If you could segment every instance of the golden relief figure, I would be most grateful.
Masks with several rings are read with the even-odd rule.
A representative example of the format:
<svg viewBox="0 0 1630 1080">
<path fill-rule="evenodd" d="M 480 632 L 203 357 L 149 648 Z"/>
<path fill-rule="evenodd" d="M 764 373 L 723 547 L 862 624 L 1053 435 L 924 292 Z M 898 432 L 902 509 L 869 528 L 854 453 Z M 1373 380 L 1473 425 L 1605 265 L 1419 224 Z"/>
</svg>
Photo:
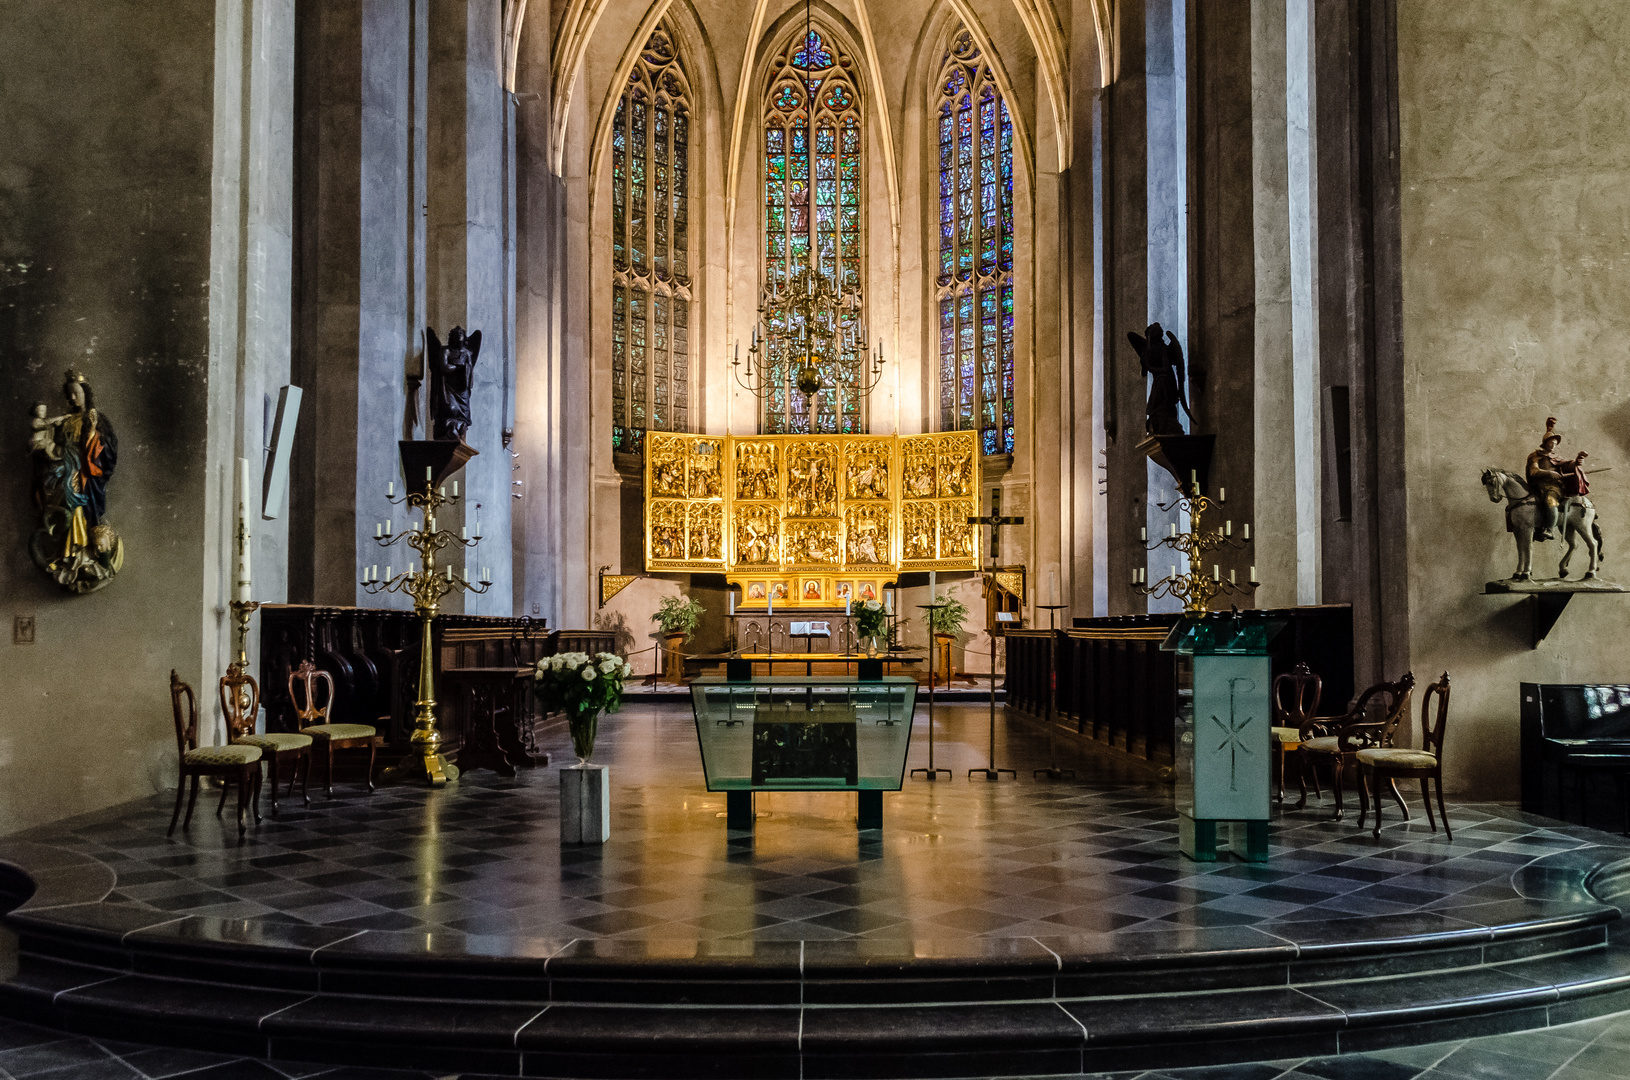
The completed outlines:
<svg viewBox="0 0 1630 1080">
<path fill-rule="evenodd" d="M 939 451 L 939 495 L 943 497 L 968 497 L 974 493 L 974 453 L 971 441 L 948 439 L 941 440 Z"/>
<path fill-rule="evenodd" d="M 939 560 L 960 559 L 974 559 L 973 528 L 967 524 L 967 518 L 975 513 L 974 509 L 967 503 L 946 501 L 939 503 Z"/>
<path fill-rule="evenodd" d="M 880 565 L 892 563 L 891 536 L 892 516 L 891 507 L 886 504 L 874 504 L 847 507 L 845 546 L 845 565 Z"/>
<path fill-rule="evenodd" d="M 722 544 L 723 508 L 722 503 L 704 503 L 689 504 L 687 522 L 688 544 L 687 557 L 692 560 L 723 561 Z"/>
<path fill-rule="evenodd" d="M 735 563 L 739 565 L 764 566 L 775 566 L 780 564 L 779 513 L 775 506 L 746 505 L 735 507 Z"/>
<path fill-rule="evenodd" d="M 686 460 L 690 452 L 690 441 L 674 436 L 660 436 L 653 432 L 648 434 L 648 469 L 650 477 L 651 496 L 681 498 L 687 496 Z"/>
<path fill-rule="evenodd" d="M 882 440 L 864 440 L 844 443 L 845 498 L 851 500 L 887 499 L 891 496 L 890 477 L 890 444 Z"/>
<path fill-rule="evenodd" d="M 787 539 L 786 564 L 798 566 L 835 566 L 840 564 L 837 523 L 829 521 L 800 521 L 788 523 L 786 531 Z"/>
<path fill-rule="evenodd" d="M 935 503 L 906 503 L 903 507 L 903 559 L 908 560 L 932 560 L 936 558 L 937 511 Z"/>
<path fill-rule="evenodd" d="M 734 497 L 739 500 L 780 500 L 779 467 L 779 445 L 768 441 L 743 441 L 736 444 L 735 457 L 735 475 L 736 479 Z"/>
<path fill-rule="evenodd" d="M 655 560 L 679 561 L 686 558 L 685 528 L 686 506 L 685 502 L 652 502 L 648 510 L 650 557 Z"/>
<path fill-rule="evenodd" d="M 688 494 L 693 499 L 718 499 L 722 494 L 721 474 L 721 444 L 714 440 L 702 440 L 694 443 L 688 462 Z"/>
<path fill-rule="evenodd" d="M 837 515 L 837 447 L 829 442 L 800 442 L 791 443 L 787 452 L 787 517 L 831 517 Z"/>
<path fill-rule="evenodd" d="M 937 484 L 937 454 L 932 440 L 924 438 L 906 442 L 903 452 L 903 495 L 907 498 L 928 498 L 935 496 Z"/>
</svg>

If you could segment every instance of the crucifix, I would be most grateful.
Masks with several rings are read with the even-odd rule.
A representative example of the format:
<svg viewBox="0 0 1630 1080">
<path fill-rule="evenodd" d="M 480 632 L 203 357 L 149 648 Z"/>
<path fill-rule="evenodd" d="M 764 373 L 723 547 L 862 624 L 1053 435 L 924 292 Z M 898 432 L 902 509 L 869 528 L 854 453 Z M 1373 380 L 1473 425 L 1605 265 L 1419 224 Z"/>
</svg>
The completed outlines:
<svg viewBox="0 0 1630 1080">
<path fill-rule="evenodd" d="M 1001 487 L 993 487 L 991 491 L 990 514 L 986 516 L 971 516 L 966 519 L 968 525 L 975 527 L 986 526 L 990 527 L 990 541 L 988 547 L 990 563 L 990 573 L 988 587 L 994 590 L 996 562 L 1000 549 L 1001 528 L 1005 525 L 1023 525 L 1024 517 L 1004 517 L 1001 513 Z M 991 652 L 990 675 L 990 700 L 989 757 L 987 768 L 971 768 L 968 772 L 970 778 L 976 773 L 984 775 L 987 780 L 999 780 L 1001 774 L 1006 773 L 1016 776 L 1016 770 L 996 767 L 994 763 L 996 700 L 996 635 L 993 628 L 990 632 Z"/>
</svg>

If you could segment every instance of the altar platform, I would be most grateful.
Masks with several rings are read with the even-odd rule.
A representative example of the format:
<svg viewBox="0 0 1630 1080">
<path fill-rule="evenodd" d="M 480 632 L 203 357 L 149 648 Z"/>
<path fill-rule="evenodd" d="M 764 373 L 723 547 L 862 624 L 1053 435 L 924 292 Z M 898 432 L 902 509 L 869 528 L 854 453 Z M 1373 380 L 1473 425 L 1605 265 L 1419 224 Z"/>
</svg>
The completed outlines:
<svg viewBox="0 0 1630 1080">
<path fill-rule="evenodd" d="M 956 777 L 891 792 L 883 830 L 856 832 L 854 795 L 784 793 L 760 796 L 754 833 L 727 831 L 723 796 L 705 792 L 689 708 L 638 704 L 604 720 L 595 758 L 612 766 L 613 839 L 603 847 L 560 845 L 554 769 L 503 779 L 478 770 L 447 789 L 346 787 L 251 829 L 245 841 L 202 807 L 190 833 L 166 840 L 168 793 L 0 841 L 15 960 L 0 983 L 0 1013 L 64 1030 L 262 1057 L 510 1075 L 831 1077 L 1042 1075 L 1301 1057 L 1545 1027 L 1630 1007 L 1630 962 L 1618 906 L 1630 891 L 1630 841 L 1488 805 L 1450 805 L 1455 841 L 1390 815 L 1379 842 L 1316 805 L 1273 821 L 1269 863 L 1191 863 L 1177 853 L 1171 794 L 1088 747 L 1058 750 L 1081 781 L 1030 780 L 1051 759 L 1044 736 L 1021 723 L 998 728 L 997 763 L 1018 768 L 1020 781 L 965 780 L 967 768 L 985 765 L 986 711 L 976 706 L 941 707 L 936 756 Z M 927 758 L 921 709 L 909 766 Z M 564 731 L 547 748 L 568 760 Z"/>
</svg>

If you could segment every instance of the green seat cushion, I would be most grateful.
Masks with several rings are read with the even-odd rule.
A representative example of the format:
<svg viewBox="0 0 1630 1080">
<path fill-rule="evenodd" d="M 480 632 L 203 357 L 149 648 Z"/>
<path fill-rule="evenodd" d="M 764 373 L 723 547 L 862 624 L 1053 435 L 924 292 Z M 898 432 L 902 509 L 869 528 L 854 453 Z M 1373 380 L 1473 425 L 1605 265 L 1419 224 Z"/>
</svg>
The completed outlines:
<svg viewBox="0 0 1630 1080">
<path fill-rule="evenodd" d="M 1436 756 L 1425 751 L 1403 748 L 1376 748 L 1359 751 L 1356 756 L 1359 763 L 1374 766 L 1413 769 L 1434 769 L 1438 764 Z"/>
<path fill-rule="evenodd" d="M 1302 749 L 1317 753 L 1340 754 L 1339 740 L 1337 736 L 1323 736 L 1304 741 L 1301 745 Z"/>
<path fill-rule="evenodd" d="M 185 758 L 187 764 L 205 766 L 235 766 L 248 764 L 261 760 L 262 750 L 254 746 L 231 744 L 232 745 L 200 747 L 187 751 Z"/>
<path fill-rule="evenodd" d="M 234 744 L 257 747 L 268 752 L 285 752 L 298 750 L 312 745 L 312 737 L 305 734 L 277 732 L 241 736 L 234 740 Z"/>
<path fill-rule="evenodd" d="M 1296 728 L 1275 726 L 1271 728 L 1271 734 L 1274 739 L 1281 742 L 1300 742 L 1300 729 Z"/>
<path fill-rule="evenodd" d="M 337 723 L 315 725 L 302 729 L 302 734 L 325 737 L 331 740 L 342 740 L 376 736 L 376 728 L 370 725 Z"/>
</svg>

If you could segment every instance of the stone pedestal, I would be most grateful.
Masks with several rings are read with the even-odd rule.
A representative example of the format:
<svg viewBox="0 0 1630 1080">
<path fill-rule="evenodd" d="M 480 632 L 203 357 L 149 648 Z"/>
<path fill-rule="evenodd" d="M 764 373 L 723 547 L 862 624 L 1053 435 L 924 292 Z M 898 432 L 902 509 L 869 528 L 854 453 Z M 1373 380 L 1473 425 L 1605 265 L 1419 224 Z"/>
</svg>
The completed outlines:
<svg viewBox="0 0 1630 1080">
<path fill-rule="evenodd" d="M 609 771 L 607 766 L 590 764 L 565 767 L 560 770 L 561 797 L 560 834 L 562 843 L 605 843 L 610 837 Z"/>
</svg>

